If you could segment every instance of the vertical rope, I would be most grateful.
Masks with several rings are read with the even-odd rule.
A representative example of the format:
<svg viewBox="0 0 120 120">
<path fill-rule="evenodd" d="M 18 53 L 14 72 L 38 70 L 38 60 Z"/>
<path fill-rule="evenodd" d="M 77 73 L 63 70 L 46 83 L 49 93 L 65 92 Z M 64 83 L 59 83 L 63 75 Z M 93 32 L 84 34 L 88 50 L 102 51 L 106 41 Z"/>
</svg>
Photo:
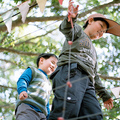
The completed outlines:
<svg viewBox="0 0 120 120">
<path fill-rule="evenodd" d="M 64 98 L 63 111 L 62 117 L 64 118 L 65 114 L 66 101 L 67 95 L 68 85 L 66 85 L 65 90 Z M 70 81 L 70 63 L 71 51 L 71 46 L 70 44 L 69 51 L 69 56 L 68 69 L 68 78 L 67 82 Z"/>
<path fill-rule="evenodd" d="M 69 47 L 69 55 L 68 68 L 68 79 L 66 83 L 67 83 L 66 87 L 65 88 L 64 98 L 63 109 L 62 117 L 64 118 L 65 114 L 66 103 L 67 95 L 68 87 L 72 87 L 72 84 L 70 82 L 70 70 L 71 56 L 71 46 L 74 39 L 74 30 L 73 25 L 72 18 L 70 19 L 72 30 L 72 40 L 70 41 L 68 41 Z"/>
</svg>

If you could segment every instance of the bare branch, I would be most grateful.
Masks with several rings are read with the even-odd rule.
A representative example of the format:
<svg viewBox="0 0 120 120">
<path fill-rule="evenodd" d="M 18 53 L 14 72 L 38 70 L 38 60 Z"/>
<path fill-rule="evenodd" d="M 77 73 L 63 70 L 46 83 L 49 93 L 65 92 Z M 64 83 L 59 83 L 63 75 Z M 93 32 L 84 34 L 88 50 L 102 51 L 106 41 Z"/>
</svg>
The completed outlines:
<svg viewBox="0 0 120 120">
<path fill-rule="evenodd" d="M 40 53 L 25 52 L 16 50 L 15 49 L 7 48 L 0 47 L 0 51 L 2 52 L 5 51 L 10 52 L 21 55 L 34 56 L 38 56 Z"/>
<path fill-rule="evenodd" d="M 114 81 L 119 80 L 120 80 L 120 78 L 119 77 L 115 77 L 103 75 L 99 75 L 102 79 L 107 80 L 105 79 L 116 80 Z"/>
<path fill-rule="evenodd" d="M 12 65 L 17 65 L 17 64 L 11 61 L 4 59 L 0 59 L 0 61 L 5 61 L 3 62 L 14 64 Z"/>
<path fill-rule="evenodd" d="M 0 85 L 0 87 L 13 89 L 16 90 L 18 89 L 14 87 L 12 87 L 2 85 Z"/>
</svg>

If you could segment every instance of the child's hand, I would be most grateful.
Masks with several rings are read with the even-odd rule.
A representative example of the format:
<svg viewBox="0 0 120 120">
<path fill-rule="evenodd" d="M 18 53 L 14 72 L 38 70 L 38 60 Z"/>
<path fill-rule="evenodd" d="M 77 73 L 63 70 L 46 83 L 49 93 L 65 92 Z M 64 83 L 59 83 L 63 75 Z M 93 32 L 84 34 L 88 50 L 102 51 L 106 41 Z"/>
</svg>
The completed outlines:
<svg viewBox="0 0 120 120">
<path fill-rule="evenodd" d="M 70 18 L 75 18 L 76 17 L 78 13 L 78 9 L 79 5 L 78 4 L 76 8 L 75 6 L 74 8 L 73 3 L 71 0 L 69 0 L 68 13 L 68 22 L 72 19 Z"/>
<path fill-rule="evenodd" d="M 21 100 L 25 100 L 28 96 L 27 92 L 25 91 L 24 91 L 20 93 L 19 98 Z"/>
<path fill-rule="evenodd" d="M 112 109 L 113 105 L 113 99 L 112 98 L 108 99 L 108 100 L 104 102 L 104 107 L 108 109 L 108 110 L 111 109 Z"/>
</svg>

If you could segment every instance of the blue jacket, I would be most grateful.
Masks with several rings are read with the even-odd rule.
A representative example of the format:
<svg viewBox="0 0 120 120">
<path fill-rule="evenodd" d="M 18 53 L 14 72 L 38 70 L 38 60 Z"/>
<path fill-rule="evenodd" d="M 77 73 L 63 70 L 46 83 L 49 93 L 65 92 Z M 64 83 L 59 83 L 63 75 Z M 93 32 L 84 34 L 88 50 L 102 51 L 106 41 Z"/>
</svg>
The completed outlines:
<svg viewBox="0 0 120 120">
<path fill-rule="evenodd" d="M 46 108 L 42 109 L 44 107 L 36 107 L 36 103 L 35 105 L 32 103 L 31 105 L 31 97 L 35 97 L 31 94 L 33 94 L 30 90 L 29 92 L 29 88 L 31 91 L 31 86 L 36 85 L 32 83 L 34 82 L 35 83 L 34 81 L 36 81 L 36 77 L 35 79 L 34 77 L 39 75 L 40 73 L 40 75 L 43 80 L 40 80 L 40 82 L 45 83 L 44 86 L 47 84 L 46 82 L 47 81 L 50 86 L 51 89 L 51 85 L 52 84 L 49 84 L 51 82 L 49 82 L 47 74 L 42 70 L 41 69 L 37 69 L 33 67 L 30 68 L 30 67 L 26 69 L 23 73 L 18 80 L 17 84 L 17 88 L 18 94 L 19 94 L 24 91 L 28 92 L 28 98 L 23 101 L 18 100 L 16 108 L 21 102 L 22 102 L 27 104 L 31 107 L 38 112 L 40 112 L 44 113 L 48 117 L 50 113 L 49 104 L 49 99 L 45 100 L 46 101 L 47 101 L 47 103 L 45 107 L 48 108 L 47 109 L 47 113 L 44 112 L 44 109 Z M 44 96 L 47 98 L 49 98 L 50 94 L 50 90 L 52 89 L 49 90 L 49 94 L 47 91 L 44 91 L 47 89 L 42 88 L 43 92 L 47 95 Z M 44 106 L 45 104 L 44 99 L 43 101 L 42 99 L 39 99 L 39 101 L 41 100 L 43 104 L 40 106 Z M 41 87 L 40 85 L 37 87 Z M 33 74 L 34 72 L 34 76 Z M 46 94 L 47 92 L 48 94 Z M 36 102 L 36 98 L 35 101 Z"/>
</svg>

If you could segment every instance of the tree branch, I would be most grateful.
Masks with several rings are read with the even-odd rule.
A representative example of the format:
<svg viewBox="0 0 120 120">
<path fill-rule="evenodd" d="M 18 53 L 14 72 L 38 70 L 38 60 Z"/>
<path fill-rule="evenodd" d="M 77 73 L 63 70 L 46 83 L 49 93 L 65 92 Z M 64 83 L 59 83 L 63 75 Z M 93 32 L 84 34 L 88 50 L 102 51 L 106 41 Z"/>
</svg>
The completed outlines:
<svg viewBox="0 0 120 120">
<path fill-rule="evenodd" d="M 38 56 L 40 53 L 25 52 L 16 50 L 15 49 L 7 48 L 0 47 L 0 51 L 2 52 L 5 51 L 10 52 L 21 55 L 34 56 Z"/>
<path fill-rule="evenodd" d="M 52 21 L 59 20 L 57 21 L 63 20 L 65 16 L 54 16 L 50 17 L 51 16 L 47 17 L 27 17 L 25 23 L 26 24 L 28 24 L 30 22 L 41 22 Z M 97 10 L 105 8 L 105 7 L 116 6 L 117 3 L 119 5 L 120 4 L 120 0 L 114 0 L 114 1 L 101 5 L 93 8 L 80 14 L 79 13 L 79 18 L 87 16 L 85 15 L 87 14 Z M 21 18 L 20 16 L 17 20 L 13 21 L 12 25 L 12 29 L 16 27 L 17 26 L 19 26 L 23 24 L 21 20 Z M 0 28 L 0 30 L 4 32 L 6 30 L 6 26 L 5 25 L 1 25 Z"/>
<path fill-rule="evenodd" d="M 1 61 L 5 61 L 3 62 L 14 64 L 12 65 L 17 65 L 17 64 L 9 60 L 1 59 L 0 60 Z"/>
<path fill-rule="evenodd" d="M 18 89 L 15 87 L 3 86 L 5 85 L 0 85 L 0 87 L 13 89 L 16 90 Z"/>
<path fill-rule="evenodd" d="M 105 79 L 116 80 L 114 81 L 119 80 L 120 80 L 120 78 L 119 77 L 115 77 L 103 75 L 99 75 L 102 79 L 107 80 Z"/>
<path fill-rule="evenodd" d="M 79 18 L 86 16 L 86 14 L 88 14 L 94 11 L 95 11 L 106 8 L 107 7 L 116 6 L 117 3 L 119 7 L 120 1 L 118 0 L 114 0 L 114 1 L 101 5 L 95 7 L 91 9 L 80 14 L 79 13 Z"/>
<path fill-rule="evenodd" d="M 41 35 L 34 37 L 30 38 L 26 40 L 15 44 L 15 46 L 18 46 L 24 43 L 28 43 L 31 44 L 29 43 L 34 44 L 36 43 L 31 42 L 30 41 L 35 39 L 41 37 L 45 36 L 50 33 L 59 28 L 54 28 L 56 29 L 53 29 L 47 32 L 43 35 Z M 12 48 L 12 46 L 9 46 L 9 48 Z M 19 38 L 18 37 L 18 39 L 19 39 Z"/>
</svg>

